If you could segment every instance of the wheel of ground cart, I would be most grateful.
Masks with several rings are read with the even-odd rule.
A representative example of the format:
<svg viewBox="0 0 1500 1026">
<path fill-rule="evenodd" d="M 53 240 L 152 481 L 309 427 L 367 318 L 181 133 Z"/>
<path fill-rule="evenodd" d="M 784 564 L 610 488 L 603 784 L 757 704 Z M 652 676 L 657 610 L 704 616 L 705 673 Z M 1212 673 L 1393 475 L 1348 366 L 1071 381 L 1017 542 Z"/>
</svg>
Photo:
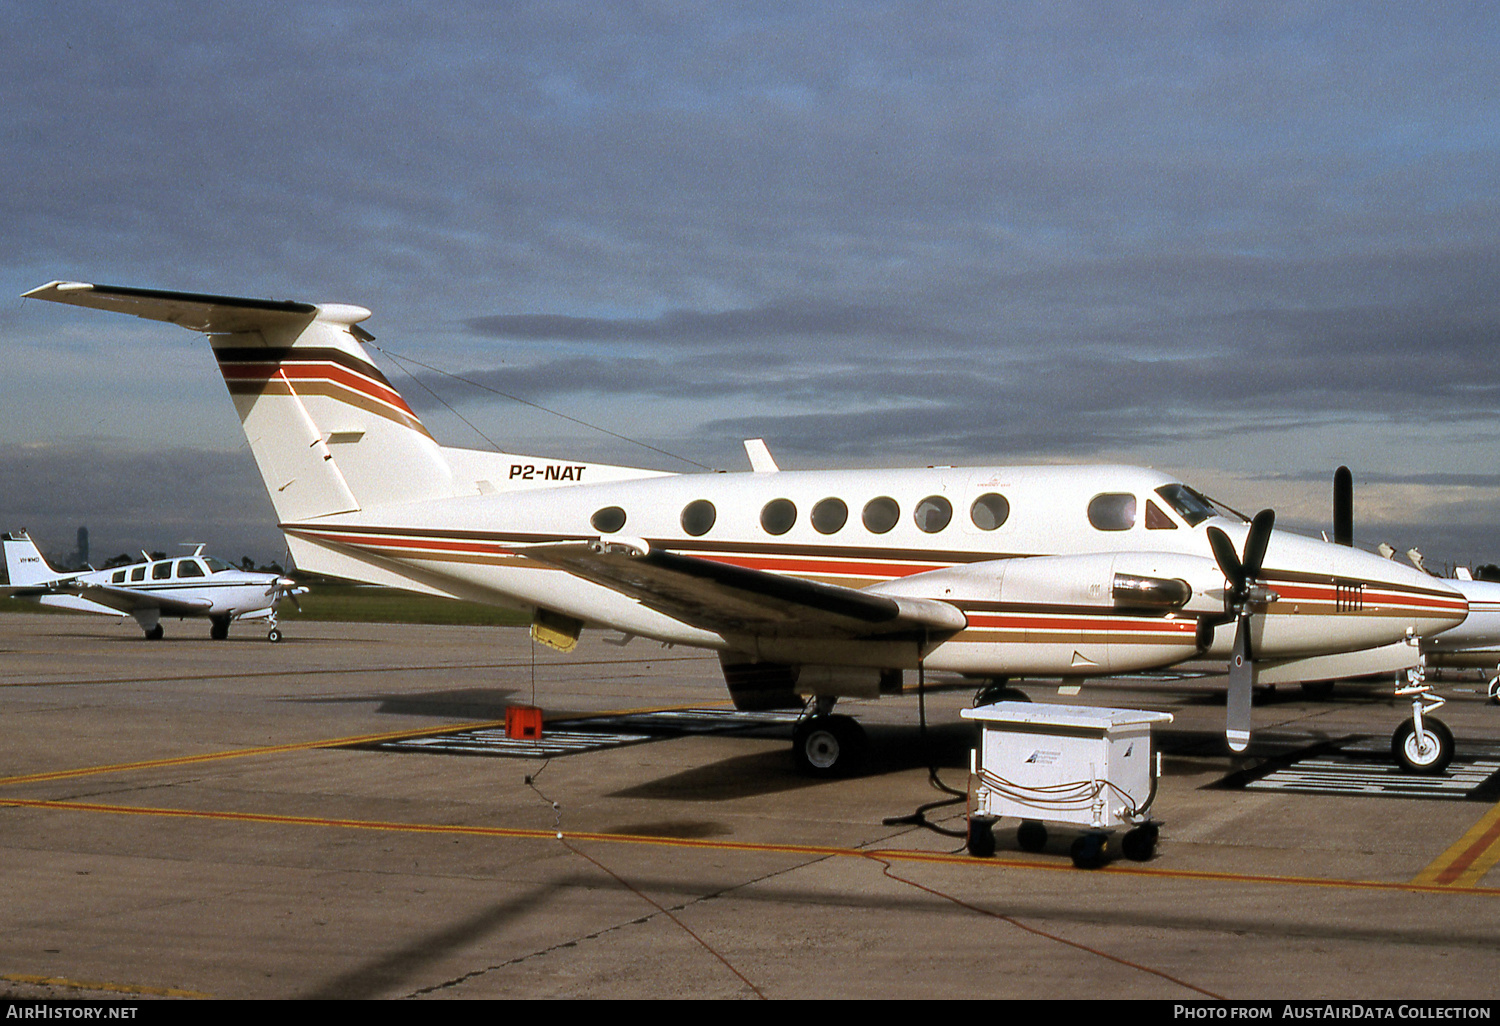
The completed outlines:
<svg viewBox="0 0 1500 1026">
<path fill-rule="evenodd" d="M 1108 836 L 1101 833 L 1088 833 L 1079 837 L 1073 842 L 1070 853 L 1075 867 L 1083 869 L 1097 869 L 1105 863 L 1108 853 Z"/>
<path fill-rule="evenodd" d="M 1404 771 L 1432 775 L 1441 773 L 1450 762 L 1454 752 L 1454 742 L 1451 732 L 1442 721 L 1432 717 L 1423 717 L 1423 735 L 1418 737 L 1412 720 L 1407 720 L 1397 727 L 1392 738 L 1392 750 L 1398 764 Z"/>
<path fill-rule="evenodd" d="M 813 715 L 802 720 L 794 730 L 793 753 L 798 771 L 809 776 L 825 778 L 853 774 L 863 765 L 866 743 L 864 731 L 852 718 L 840 715 Z"/>
<path fill-rule="evenodd" d="M 970 820 L 967 841 L 967 848 L 970 854 L 979 858 L 988 858 L 994 855 L 996 848 L 996 842 L 993 830 L 993 820 L 983 817 L 975 817 Z"/>
<path fill-rule="evenodd" d="M 1133 861 L 1143 862 L 1148 861 L 1153 857 L 1160 830 L 1154 823 L 1147 823 L 1136 827 L 1126 833 L 1122 840 L 1122 852 L 1125 857 Z"/>
<path fill-rule="evenodd" d="M 1048 837 L 1048 833 L 1044 824 L 1037 821 L 1028 820 L 1022 822 L 1017 831 L 1017 843 L 1026 852 L 1039 852 L 1045 847 Z"/>
<path fill-rule="evenodd" d="M 278 642 L 282 639 L 282 635 L 278 628 L 272 628 L 268 633 L 267 637 L 270 642 L 274 643 Z"/>
</svg>

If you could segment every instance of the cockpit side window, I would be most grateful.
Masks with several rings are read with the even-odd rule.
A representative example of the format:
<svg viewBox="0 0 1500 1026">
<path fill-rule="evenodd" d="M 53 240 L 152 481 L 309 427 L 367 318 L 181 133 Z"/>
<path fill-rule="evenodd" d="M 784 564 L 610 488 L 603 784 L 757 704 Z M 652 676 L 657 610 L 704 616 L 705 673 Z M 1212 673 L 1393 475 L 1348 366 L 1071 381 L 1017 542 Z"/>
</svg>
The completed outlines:
<svg viewBox="0 0 1500 1026">
<path fill-rule="evenodd" d="M 1091 500 L 1088 506 L 1088 519 L 1092 526 L 1101 531 L 1123 531 L 1131 529 L 1136 524 L 1137 506 L 1135 495 L 1128 493 L 1102 493 Z"/>
<path fill-rule="evenodd" d="M 1207 519 L 1217 516 L 1249 522 L 1249 518 L 1227 506 L 1210 498 L 1183 484 L 1175 483 L 1156 488 L 1156 493 L 1190 526 L 1195 526 Z"/>
<path fill-rule="evenodd" d="M 177 562 L 177 578 L 201 577 L 205 576 L 204 570 L 195 559 L 182 559 Z"/>
<path fill-rule="evenodd" d="M 1159 508 L 1153 500 L 1148 499 L 1146 505 L 1145 525 L 1148 530 L 1163 530 L 1176 529 L 1178 525 L 1164 512 Z"/>
</svg>

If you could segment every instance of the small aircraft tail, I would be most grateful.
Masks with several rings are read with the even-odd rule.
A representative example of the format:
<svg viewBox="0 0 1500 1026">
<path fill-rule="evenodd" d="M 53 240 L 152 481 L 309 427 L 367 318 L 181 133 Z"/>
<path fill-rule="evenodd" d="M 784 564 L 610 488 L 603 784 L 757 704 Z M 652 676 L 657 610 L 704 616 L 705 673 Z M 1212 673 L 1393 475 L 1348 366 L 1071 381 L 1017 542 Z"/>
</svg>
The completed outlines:
<svg viewBox="0 0 1500 1026">
<path fill-rule="evenodd" d="M 370 359 L 361 343 L 374 338 L 357 325 L 371 314 L 362 307 L 261 300 L 68 282 L 53 282 L 25 294 L 29 297 L 123 313 L 176 324 L 207 334 L 280 522 L 284 525 L 334 514 L 453 495 L 453 471 L 434 438 Z"/>
<path fill-rule="evenodd" d="M 34 543 L 24 530 L 0 536 L 0 542 L 3 546 L 10 588 L 18 588 L 43 584 L 57 580 L 63 576 L 47 563 Z"/>
</svg>

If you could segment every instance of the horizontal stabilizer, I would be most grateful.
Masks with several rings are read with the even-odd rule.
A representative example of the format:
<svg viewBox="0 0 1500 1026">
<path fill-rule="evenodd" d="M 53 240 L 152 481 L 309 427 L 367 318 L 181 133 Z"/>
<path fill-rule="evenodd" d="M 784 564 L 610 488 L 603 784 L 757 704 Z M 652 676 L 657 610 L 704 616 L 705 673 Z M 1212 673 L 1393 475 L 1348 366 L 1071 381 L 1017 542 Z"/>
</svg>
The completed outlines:
<svg viewBox="0 0 1500 1026">
<path fill-rule="evenodd" d="M 26 297 L 126 314 L 175 324 L 188 329 L 212 334 L 245 332 L 276 326 L 299 327 L 312 321 L 318 309 L 314 304 L 157 290 L 76 282 L 55 281 L 23 294 Z"/>
</svg>

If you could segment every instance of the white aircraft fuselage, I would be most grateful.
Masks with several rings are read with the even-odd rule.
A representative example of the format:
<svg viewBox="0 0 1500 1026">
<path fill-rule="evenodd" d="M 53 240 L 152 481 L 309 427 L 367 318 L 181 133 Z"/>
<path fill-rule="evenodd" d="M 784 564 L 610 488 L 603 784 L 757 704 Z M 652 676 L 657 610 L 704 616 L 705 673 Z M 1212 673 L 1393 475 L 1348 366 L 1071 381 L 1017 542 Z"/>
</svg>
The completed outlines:
<svg viewBox="0 0 1500 1026">
<path fill-rule="evenodd" d="M 719 652 L 738 703 L 745 667 L 790 667 L 780 683 L 804 695 L 874 694 L 891 672 L 919 666 L 983 677 L 1122 673 L 1229 654 L 1236 613 L 1227 609 L 1226 574 L 1206 537 L 1213 526 L 1244 548 L 1250 525 L 1168 475 L 1127 466 L 1041 466 L 805 471 L 760 472 L 672 475 L 648 470 L 440 446 L 367 356 L 362 308 L 217 297 L 55 281 L 27 296 L 167 321 L 208 334 L 298 568 L 339 577 L 531 609 L 565 639 L 585 625 Z M 1250 590 L 1240 600 L 1255 663 L 1273 666 L 1353 650 L 1404 648 L 1465 620 L 1467 600 L 1446 583 L 1359 550 L 1275 530 Z"/>
</svg>

